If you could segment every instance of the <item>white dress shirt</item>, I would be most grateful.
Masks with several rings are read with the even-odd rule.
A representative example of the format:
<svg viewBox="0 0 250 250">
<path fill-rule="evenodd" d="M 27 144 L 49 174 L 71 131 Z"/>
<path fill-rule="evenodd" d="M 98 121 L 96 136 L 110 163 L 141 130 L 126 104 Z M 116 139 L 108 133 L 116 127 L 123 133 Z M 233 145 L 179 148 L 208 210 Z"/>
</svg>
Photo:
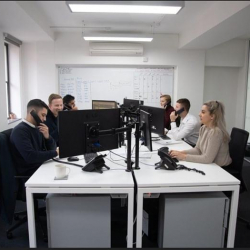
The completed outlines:
<svg viewBox="0 0 250 250">
<path fill-rule="evenodd" d="M 199 130 L 201 126 L 201 124 L 200 124 L 195 116 L 189 113 L 188 113 L 183 120 L 182 118 L 179 127 L 176 126 L 176 122 L 171 122 L 171 131 L 170 129 L 168 133 L 171 134 L 174 140 L 181 140 L 182 138 L 189 143 L 194 144 L 196 144 L 197 141 L 199 136 Z"/>
</svg>

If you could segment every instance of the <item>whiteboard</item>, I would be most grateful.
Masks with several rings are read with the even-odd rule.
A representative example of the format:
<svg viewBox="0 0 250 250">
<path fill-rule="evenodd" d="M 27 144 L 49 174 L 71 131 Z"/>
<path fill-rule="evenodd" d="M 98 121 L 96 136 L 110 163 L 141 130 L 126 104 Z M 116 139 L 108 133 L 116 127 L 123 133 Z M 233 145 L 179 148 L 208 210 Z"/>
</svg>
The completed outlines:
<svg viewBox="0 0 250 250">
<path fill-rule="evenodd" d="M 144 100 L 144 105 L 159 107 L 160 105 L 160 95 L 167 94 L 173 97 L 174 73 L 174 68 L 107 68 L 101 67 L 90 68 L 88 67 L 84 68 L 58 67 L 59 77 L 59 94 L 63 97 L 67 94 L 73 95 L 75 98 L 77 109 L 92 109 L 92 100 L 107 100 L 116 101 L 122 105 L 124 98 L 140 100 Z"/>
</svg>

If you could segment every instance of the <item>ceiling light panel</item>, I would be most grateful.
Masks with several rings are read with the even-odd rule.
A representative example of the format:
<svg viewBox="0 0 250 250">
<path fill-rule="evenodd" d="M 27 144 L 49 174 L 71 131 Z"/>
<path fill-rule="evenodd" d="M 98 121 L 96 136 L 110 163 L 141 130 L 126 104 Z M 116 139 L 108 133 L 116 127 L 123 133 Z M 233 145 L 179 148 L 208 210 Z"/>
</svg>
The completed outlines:
<svg viewBox="0 0 250 250">
<path fill-rule="evenodd" d="M 124 41 L 137 42 L 135 41 L 142 42 L 150 42 L 154 39 L 152 38 L 144 38 L 128 37 L 84 37 L 85 40 L 90 41 Z"/>
<path fill-rule="evenodd" d="M 72 12 L 87 12 L 110 13 L 134 13 L 143 14 L 141 13 L 148 14 L 177 14 L 184 5 L 184 1 L 110 1 L 95 1 L 73 2 L 69 1 L 67 4 Z"/>
</svg>

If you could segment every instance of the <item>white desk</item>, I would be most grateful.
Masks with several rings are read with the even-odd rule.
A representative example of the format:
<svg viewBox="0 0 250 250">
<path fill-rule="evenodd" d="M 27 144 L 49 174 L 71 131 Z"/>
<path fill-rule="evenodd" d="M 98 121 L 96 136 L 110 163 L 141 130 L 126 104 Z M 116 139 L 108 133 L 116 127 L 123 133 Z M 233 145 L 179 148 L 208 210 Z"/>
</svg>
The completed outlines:
<svg viewBox="0 0 250 250">
<path fill-rule="evenodd" d="M 154 163 L 161 161 L 156 151 L 150 153 L 143 145 L 140 149 L 140 170 L 134 170 L 136 180 L 138 185 L 137 202 L 137 220 L 136 247 L 141 247 L 143 202 L 143 193 L 150 193 L 206 192 L 223 191 L 232 191 L 228 234 L 227 247 L 234 247 L 234 242 L 239 192 L 239 181 L 231 175 L 215 164 L 201 164 L 182 162 L 185 166 L 198 169 L 203 171 L 207 174 L 204 176 L 196 172 L 183 170 L 173 171 L 155 170 Z M 33 193 L 94 193 L 98 194 L 105 193 L 111 194 L 120 193 L 128 194 L 128 223 L 127 230 L 128 234 L 127 247 L 132 247 L 133 229 L 133 208 L 134 186 L 132 175 L 124 170 L 126 166 L 123 161 L 116 162 L 125 166 L 123 167 L 112 163 L 105 158 L 106 164 L 113 169 L 123 169 L 118 171 L 109 170 L 102 173 L 104 174 L 84 172 L 78 167 L 68 165 L 71 170 L 68 180 L 62 181 L 54 180 L 54 166 L 56 162 L 51 161 L 42 165 L 26 183 L 26 188 L 29 232 L 30 247 L 36 247 L 36 236 L 34 216 L 33 197 Z M 170 149 L 183 150 L 190 148 L 190 146 L 184 142 L 173 143 L 166 141 L 161 141 L 153 142 L 153 148 L 154 150 L 167 145 Z M 125 156 L 124 148 L 115 151 Z M 112 154 L 112 158 L 116 160 L 121 158 Z M 147 155 L 153 155 L 148 160 Z"/>
<path fill-rule="evenodd" d="M 26 183 L 26 194 L 28 218 L 29 239 L 30 247 L 32 248 L 36 247 L 36 235 L 34 211 L 33 198 L 33 194 L 38 193 L 71 193 L 94 194 L 128 194 L 128 213 L 127 236 L 127 247 L 133 247 L 133 210 L 134 188 L 134 183 L 131 172 L 125 172 L 126 167 L 119 166 L 105 159 L 106 164 L 112 169 L 107 171 L 103 167 L 103 174 L 92 172 L 85 172 L 79 167 L 69 165 L 65 165 L 71 169 L 68 180 L 54 180 L 55 174 L 54 165 L 59 163 L 52 161 L 50 161 L 42 165 L 32 176 Z M 84 160 L 82 160 L 74 163 L 84 164 Z"/>
<path fill-rule="evenodd" d="M 142 247 L 142 233 L 143 199 L 143 195 L 146 193 L 168 193 L 191 192 L 203 192 L 226 191 L 232 191 L 230 210 L 230 214 L 228 232 L 227 247 L 234 247 L 235 230 L 236 224 L 240 181 L 235 178 L 220 167 L 215 164 L 200 164 L 181 161 L 180 163 L 188 167 L 198 169 L 204 171 L 206 175 L 202 175 L 193 171 L 181 170 L 172 171 L 160 170 L 155 170 L 155 166 L 144 165 L 142 162 L 153 165 L 153 163 L 159 162 L 160 158 L 156 152 L 154 153 L 151 159 L 140 159 L 140 170 L 135 170 L 134 172 L 138 187 L 137 200 L 137 218 L 136 241 L 136 247 Z M 153 143 L 153 150 L 157 149 L 163 146 L 167 146 L 171 149 L 180 150 L 191 148 L 189 145 L 182 141 L 177 144 L 173 144 L 163 141 Z"/>
</svg>

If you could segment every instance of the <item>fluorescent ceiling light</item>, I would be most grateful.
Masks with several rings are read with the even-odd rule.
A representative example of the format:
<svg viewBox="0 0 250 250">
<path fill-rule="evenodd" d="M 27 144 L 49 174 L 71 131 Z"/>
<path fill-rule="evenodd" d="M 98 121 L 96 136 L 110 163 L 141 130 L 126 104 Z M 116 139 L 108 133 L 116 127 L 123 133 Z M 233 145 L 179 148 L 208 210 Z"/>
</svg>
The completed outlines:
<svg viewBox="0 0 250 250">
<path fill-rule="evenodd" d="M 84 37 L 85 40 L 90 41 L 125 41 L 136 42 L 134 41 L 143 42 L 150 42 L 154 39 L 152 38 L 144 38 L 128 37 Z"/>
<path fill-rule="evenodd" d="M 67 3 L 69 7 L 72 12 L 96 12 L 101 13 L 99 12 L 106 13 L 130 13 L 161 14 L 177 14 L 184 5 L 184 1 L 92 1 L 76 2 L 72 2 L 68 1 Z"/>
<path fill-rule="evenodd" d="M 130 34 L 84 34 L 83 37 L 86 41 L 115 41 L 134 42 L 151 42 L 153 39 L 152 35 L 144 35 L 138 34 L 140 35 Z"/>
</svg>

